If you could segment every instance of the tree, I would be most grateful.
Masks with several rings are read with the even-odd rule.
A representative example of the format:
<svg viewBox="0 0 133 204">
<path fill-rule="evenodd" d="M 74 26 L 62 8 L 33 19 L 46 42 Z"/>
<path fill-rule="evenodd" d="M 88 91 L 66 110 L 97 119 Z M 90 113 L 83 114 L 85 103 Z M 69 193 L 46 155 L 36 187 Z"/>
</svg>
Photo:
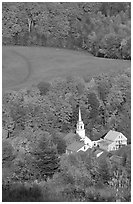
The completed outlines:
<svg viewBox="0 0 133 204">
<path fill-rule="evenodd" d="M 95 81 L 98 92 L 98 94 L 101 100 L 104 102 L 106 101 L 106 98 L 110 90 L 110 89 L 112 86 L 113 76 L 114 78 L 113 73 L 108 74 L 104 73 L 105 74 L 100 74 L 99 76 L 95 77 Z"/>
<path fill-rule="evenodd" d="M 91 108 L 90 114 L 90 118 L 95 119 L 93 118 L 97 117 L 98 113 L 98 109 L 100 104 L 99 103 L 98 99 L 95 93 L 91 92 L 93 93 L 89 93 L 87 97 L 88 99 L 88 103 L 90 104 Z"/>
<path fill-rule="evenodd" d="M 10 143 L 9 141 L 5 140 L 3 141 L 2 142 L 2 160 L 3 164 L 6 162 L 12 161 L 15 157 L 15 154 L 14 149 Z"/>
<path fill-rule="evenodd" d="M 115 15 L 121 11 L 126 11 L 127 8 L 129 4 L 129 1 L 128 3 L 124 2 L 112 2 L 114 3 L 110 2 L 107 2 L 105 3 L 106 2 L 102 3 L 101 4 L 100 10 L 103 11 L 101 12 L 107 16 L 110 16 Z"/>
<path fill-rule="evenodd" d="M 110 172 L 108 163 L 105 159 L 104 161 L 100 160 L 99 164 L 99 168 L 100 178 L 101 182 L 105 184 L 109 184 L 108 183 L 110 180 Z"/>
<path fill-rule="evenodd" d="M 121 43 L 121 54 L 123 59 L 125 59 L 129 60 L 127 59 L 131 60 L 131 37 L 126 38 L 128 39 L 123 39 Z"/>
<path fill-rule="evenodd" d="M 59 155 L 61 155 L 66 152 L 66 142 L 62 137 L 61 135 L 57 135 L 59 134 L 54 132 L 52 138 L 54 144 L 57 145 L 57 150 Z"/>
<path fill-rule="evenodd" d="M 19 10 L 16 4 L 15 6 L 13 3 L 9 3 L 5 5 L 5 3 L 3 3 L 3 9 L 2 18 L 3 30 L 2 28 L 3 33 L 3 37 L 6 38 L 11 38 L 15 36 L 15 35 L 20 33 L 22 31 L 22 27 L 21 26 L 18 22 L 19 22 Z"/>
<path fill-rule="evenodd" d="M 115 85 L 110 89 L 110 93 L 109 93 L 107 98 L 107 102 L 109 105 L 111 110 L 117 110 L 115 109 L 119 110 L 118 109 L 122 104 L 124 101 L 123 94 L 122 93 L 116 85 Z"/>
<path fill-rule="evenodd" d="M 53 109 L 53 113 L 55 117 L 55 121 L 53 121 L 54 123 L 54 128 L 58 129 L 59 130 L 63 131 L 63 127 L 66 131 L 66 128 L 64 128 L 64 125 L 68 126 L 70 124 L 70 120 L 72 113 L 72 109 L 70 104 L 61 96 L 60 97 L 56 94 L 52 92 L 49 92 L 48 97 L 48 101 L 49 99 L 51 106 L 52 111 Z"/>
<path fill-rule="evenodd" d="M 121 36 L 118 35 L 113 33 L 109 33 L 105 35 L 102 40 L 101 45 L 104 50 L 105 48 L 105 53 L 104 57 L 117 59 L 120 58 L 120 49 L 119 51 L 121 44 Z"/>
<path fill-rule="evenodd" d="M 48 178 L 49 177 L 51 178 L 55 172 L 57 172 L 59 165 L 59 159 L 56 148 L 52 143 L 50 137 L 48 133 L 46 137 L 46 134 L 40 141 L 38 146 L 34 149 L 32 153 L 34 156 L 34 163 L 35 167 L 38 171 L 38 175 L 44 180 Z"/>
</svg>

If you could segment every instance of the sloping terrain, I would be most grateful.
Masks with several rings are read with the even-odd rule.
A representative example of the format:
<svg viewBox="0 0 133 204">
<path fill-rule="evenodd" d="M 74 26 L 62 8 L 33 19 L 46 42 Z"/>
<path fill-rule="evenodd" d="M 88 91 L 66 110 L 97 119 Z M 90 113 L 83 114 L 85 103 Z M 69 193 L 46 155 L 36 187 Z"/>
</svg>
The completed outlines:
<svg viewBox="0 0 133 204">
<path fill-rule="evenodd" d="M 3 86 L 3 90 L 16 89 L 27 87 L 35 83 L 37 83 L 43 80 L 48 81 L 56 77 L 64 77 L 67 75 L 80 75 L 84 77 L 88 75 L 90 77 L 103 72 L 115 71 L 129 67 L 130 67 L 130 61 L 117 60 L 111 59 L 98 58 L 82 52 L 69 50 L 52 48 L 36 47 L 3 47 L 2 59 L 2 69 L 3 73 L 2 75 L 3 79 L 2 82 Z"/>
</svg>

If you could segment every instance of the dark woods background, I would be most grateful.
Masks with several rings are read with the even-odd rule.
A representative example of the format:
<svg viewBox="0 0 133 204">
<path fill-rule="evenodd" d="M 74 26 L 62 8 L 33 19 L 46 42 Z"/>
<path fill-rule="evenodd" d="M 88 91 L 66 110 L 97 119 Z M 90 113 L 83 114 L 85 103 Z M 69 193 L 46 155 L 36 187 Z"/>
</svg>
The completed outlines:
<svg viewBox="0 0 133 204">
<path fill-rule="evenodd" d="M 121 59 L 130 59 L 131 57 L 130 49 L 131 45 L 131 7 L 130 2 L 115 2 L 111 3 L 109 2 L 105 3 L 99 2 L 96 3 L 88 2 L 79 3 L 81 2 L 63 2 L 59 3 L 41 2 L 36 3 L 28 2 L 9 3 L 3 2 L 2 7 L 2 27 L 3 45 L 10 45 L 33 46 L 43 46 L 64 48 L 85 50 L 91 53 L 95 56 L 110 58 Z"/>
</svg>

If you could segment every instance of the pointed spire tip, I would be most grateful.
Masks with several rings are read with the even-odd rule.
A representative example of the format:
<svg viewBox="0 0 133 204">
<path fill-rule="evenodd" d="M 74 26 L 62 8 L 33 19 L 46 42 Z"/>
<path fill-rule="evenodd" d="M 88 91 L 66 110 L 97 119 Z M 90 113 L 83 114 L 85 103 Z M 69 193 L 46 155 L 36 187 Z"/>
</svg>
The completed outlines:
<svg viewBox="0 0 133 204">
<path fill-rule="evenodd" d="M 80 106 L 79 108 L 79 121 L 82 121 L 81 116 Z"/>
</svg>

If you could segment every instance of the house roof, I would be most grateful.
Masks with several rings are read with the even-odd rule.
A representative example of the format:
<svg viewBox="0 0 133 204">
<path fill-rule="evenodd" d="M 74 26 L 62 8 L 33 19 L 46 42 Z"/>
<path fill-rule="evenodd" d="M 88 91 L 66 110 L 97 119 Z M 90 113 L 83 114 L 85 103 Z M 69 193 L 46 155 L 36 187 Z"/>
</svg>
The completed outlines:
<svg viewBox="0 0 133 204">
<path fill-rule="evenodd" d="M 67 147 L 67 150 L 76 151 L 77 151 L 84 146 L 84 143 L 82 142 L 78 142 L 76 141 L 74 142 Z"/>
<path fill-rule="evenodd" d="M 97 143 L 100 144 L 100 148 L 102 146 L 107 146 L 108 148 L 108 144 L 109 145 L 114 141 L 102 140 Z"/>
<path fill-rule="evenodd" d="M 120 134 L 122 133 L 115 131 L 111 130 L 106 134 L 107 135 L 103 138 L 107 140 L 114 141 L 116 139 L 119 134 Z"/>
<path fill-rule="evenodd" d="M 104 139 L 104 138 L 107 134 L 107 132 L 105 132 L 100 138 Z"/>
</svg>

